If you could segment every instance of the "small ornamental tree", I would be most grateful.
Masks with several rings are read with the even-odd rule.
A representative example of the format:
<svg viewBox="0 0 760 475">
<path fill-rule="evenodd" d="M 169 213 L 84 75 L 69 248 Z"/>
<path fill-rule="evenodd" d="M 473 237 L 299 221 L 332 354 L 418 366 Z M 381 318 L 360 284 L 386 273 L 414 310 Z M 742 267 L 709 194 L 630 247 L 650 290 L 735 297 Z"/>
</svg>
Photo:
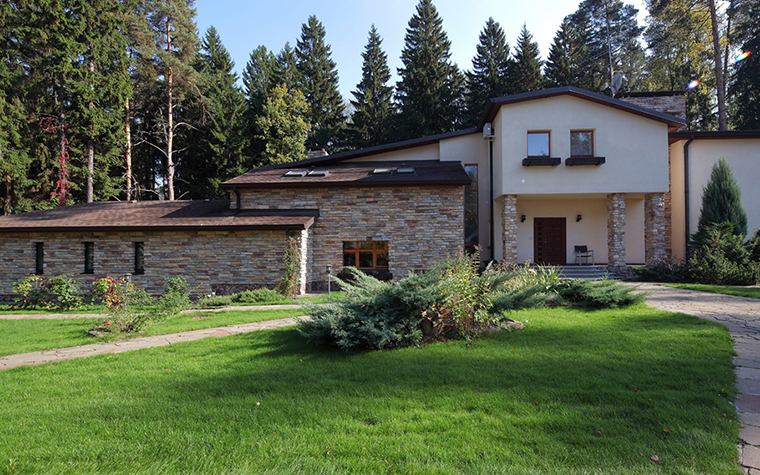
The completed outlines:
<svg viewBox="0 0 760 475">
<path fill-rule="evenodd" d="M 747 215 L 741 204 L 741 194 L 740 189 L 725 158 L 721 156 L 718 162 L 713 166 L 710 179 L 702 194 L 702 202 L 697 232 L 692 237 L 692 242 L 700 247 L 703 243 L 707 228 L 715 224 L 730 222 L 733 226 L 733 233 L 743 238 L 747 233 Z"/>
</svg>

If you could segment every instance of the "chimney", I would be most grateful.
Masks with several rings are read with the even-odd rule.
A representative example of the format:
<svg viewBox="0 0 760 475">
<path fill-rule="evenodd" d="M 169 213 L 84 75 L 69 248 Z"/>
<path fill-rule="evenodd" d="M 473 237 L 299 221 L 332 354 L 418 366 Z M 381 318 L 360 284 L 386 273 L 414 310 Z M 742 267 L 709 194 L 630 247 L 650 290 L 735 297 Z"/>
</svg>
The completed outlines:
<svg viewBox="0 0 760 475">
<path fill-rule="evenodd" d="M 686 119 L 685 91 L 658 91 L 654 92 L 627 92 L 618 94 L 616 97 L 621 100 L 643 107 L 678 117 L 682 119 Z"/>
<path fill-rule="evenodd" d="M 307 159 L 318 158 L 328 156 L 328 153 L 325 147 L 310 147 L 307 152 Z"/>
</svg>

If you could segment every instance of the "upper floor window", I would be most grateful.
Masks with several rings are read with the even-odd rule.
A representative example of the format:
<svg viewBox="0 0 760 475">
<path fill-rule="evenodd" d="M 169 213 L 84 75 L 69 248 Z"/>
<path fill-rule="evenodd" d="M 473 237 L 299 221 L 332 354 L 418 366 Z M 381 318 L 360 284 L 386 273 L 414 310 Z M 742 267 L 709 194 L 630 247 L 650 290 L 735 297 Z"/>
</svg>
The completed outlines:
<svg viewBox="0 0 760 475">
<path fill-rule="evenodd" d="M 537 132 L 528 132 L 528 157 L 546 157 L 550 156 L 550 131 L 539 131 Z"/>
<path fill-rule="evenodd" d="M 593 131 L 585 130 L 587 131 L 571 131 L 570 135 L 571 141 L 571 157 L 594 157 L 593 140 Z"/>
</svg>

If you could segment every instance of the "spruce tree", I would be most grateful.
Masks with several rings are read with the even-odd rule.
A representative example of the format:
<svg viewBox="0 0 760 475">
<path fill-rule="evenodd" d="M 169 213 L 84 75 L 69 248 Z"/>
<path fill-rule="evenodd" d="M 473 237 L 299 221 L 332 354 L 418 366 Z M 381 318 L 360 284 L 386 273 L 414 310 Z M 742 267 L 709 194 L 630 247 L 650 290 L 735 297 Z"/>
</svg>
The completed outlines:
<svg viewBox="0 0 760 475">
<path fill-rule="evenodd" d="M 584 47 L 580 35 L 568 21 L 564 20 L 554 37 L 544 69 L 547 85 L 552 87 L 573 86 L 583 87 L 581 77 L 583 73 L 582 63 L 584 54 Z"/>
<path fill-rule="evenodd" d="M 472 59 L 473 69 L 466 72 L 467 84 L 467 90 L 465 97 L 467 108 L 467 126 L 477 126 L 486 104 L 489 99 L 506 95 L 511 93 L 510 83 L 508 79 L 513 65 L 510 56 L 510 51 L 505 34 L 499 23 L 490 17 L 479 36 L 479 43 L 476 48 L 476 56 Z"/>
<path fill-rule="evenodd" d="M 243 155 L 248 143 L 248 137 L 245 127 L 245 116 L 247 108 L 243 93 L 236 84 L 238 77 L 234 70 L 234 64 L 215 28 L 211 26 L 206 32 L 196 61 L 195 68 L 201 79 L 199 86 L 200 97 L 195 101 L 193 124 L 187 135 L 188 148 L 178 170 L 182 180 L 178 187 L 179 191 L 186 191 L 185 196 L 189 198 L 205 198 L 222 197 L 228 194 L 218 188 L 221 183 L 244 172 L 252 162 Z"/>
<path fill-rule="evenodd" d="M 387 85 L 391 75 L 387 62 L 387 54 L 381 49 L 382 40 L 373 24 L 369 34 L 368 42 L 362 55 L 363 60 L 362 79 L 353 93 L 355 99 L 350 102 L 354 108 L 352 122 L 349 126 L 349 145 L 354 148 L 361 148 L 385 143 L 390 140 L 390 121 L 393 113 L 392 92 L 392 87 Z"/>
<path fill-rule="evenodd" d="M 303 93 L 309 106 L 307 117 L 310 129 L 307 144 L 311 147 L 327 147 L 338 143 L 345 122 L 343 101 L 338 88 L 338 74 L 335 63 L 331 58 L 331 50 L 330 45 L 325 43 L 325 30 L 322 24 L 313 14 L 302 26 L 301 35 L 296 46 L 297 68 L 300 75 L 300 89 Z"/>
<path fill-rule="evenodd" d="M 463 76 L 456 65 L 450 61 L 450 42 L 442 26 L 443 22 L 431 0 L 421 0 L 416 7 L 416 12 L 409 21 L 405 37 L 405 43 L 401 57 L 403 67 L 398 69 L 398 73 L 401 78 L 396 87 L 396 97 L 400 110 L 397 123 L 398 139 L 419 137 L 446 132 L 454 129 L 460 122 L 460 110 L 463 105 Z"/>
<path fill-rule="evenodd" d="M 300 87 L 301 77 L 297 65 L 298 62 L 295 51 L 287 41 L 281 51 L 276 55 L 273 75 L 274 79 L 273 84 L 284 84 L 289 89 L 294 89 Z"/>
<path fill-rule="evenodd" d="M 265 144 L 255 137 L 261 136 L 261 131 L 257 129 L 256 120 L 263 112 L 263 107 L 270 90 L 277 84 L 276 71 L 277 65 L 275 55 L 262 45 L 256 48 L 251 52 L 249 60 L 243 72 L 244 92 L 247 104 L 247 109 L 245 118 L 247 133 L 250 138 L 247 149 L 246 155 L 252 158 L 258 157 L 263 152 Z"/>
<path fill-rule="evenodd" d="M 733 115 L 732 121 L 735 128 L 756 130 L 760 129 L 760 0 L 746 0 L 742 5 L 743 20 L 737 29 L 737 35 L 741 40 L 741 52 L 750 52 L 749 56 L 735 64 L 734 73 L 729 91 L 732 102 Z"/>
<path fill-rule="evenodd" d="M 537 43 L 532 41 L 532 36 L 524 23 L 518 38 L 514 53 L 514 67 L 512 68 L 511 85 L 515 92 L 527 92 L 541 90 L 544 86 L 544 79 L 541 73 L 543 62 L 540 58 L 540 51 Z"/>
<path fill-rule="evenodd" d="M 741 194 L 740 189 L 725 158 L 721 156 L 718 162 L 713 166 L 710 178 L 702 194 L 702 202 L 697 232 L 693 238 L 694 242 L 699 244 L 702 237 L 706 236 L 707 229 L 714 224 L 729 222 L 733 225 L 734 234 L 744 237 L 747 233 L 747 215 L 741 203 Z"/>
</svg>

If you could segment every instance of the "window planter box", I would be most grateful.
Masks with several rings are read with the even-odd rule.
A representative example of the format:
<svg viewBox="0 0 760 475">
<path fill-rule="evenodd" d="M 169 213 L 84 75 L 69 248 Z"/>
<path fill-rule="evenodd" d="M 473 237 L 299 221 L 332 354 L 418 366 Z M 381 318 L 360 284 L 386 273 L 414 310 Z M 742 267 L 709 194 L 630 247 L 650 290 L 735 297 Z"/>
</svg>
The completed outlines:
<svg viewBox="0 0 760 475">
<path fill-rule="evenodd" d="M 535 166 L 556 166 L 561 164 L 561 158 L 551 157 L 528 157 L 522 160 L 522 165 L 526 167 Z"/>
<path fill-rule="evenodd" d="M 567 166 L 590 165 L 598 166 L 605 163 L 606 161 L 605 157 L 571 157 L 566 159 L 565 164 Z"/>
</svg>

